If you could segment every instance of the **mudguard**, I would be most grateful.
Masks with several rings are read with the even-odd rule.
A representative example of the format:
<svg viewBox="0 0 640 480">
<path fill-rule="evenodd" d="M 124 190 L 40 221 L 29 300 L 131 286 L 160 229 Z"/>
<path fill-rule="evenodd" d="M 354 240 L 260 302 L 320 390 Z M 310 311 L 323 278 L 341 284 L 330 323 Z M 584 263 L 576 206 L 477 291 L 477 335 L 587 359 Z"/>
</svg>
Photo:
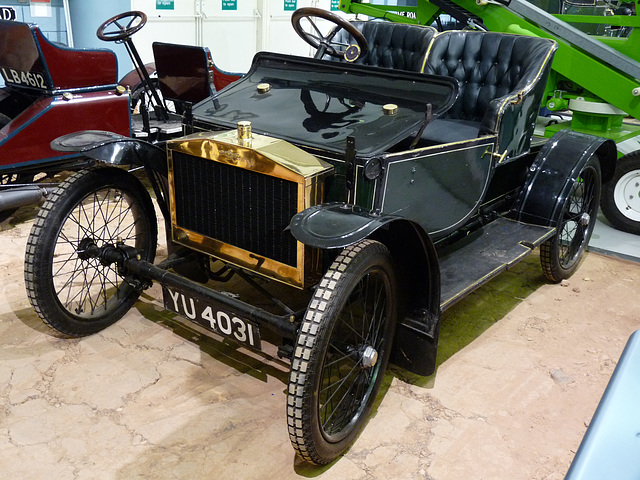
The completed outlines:
<svg viewBox="0 0 640 480">
<path fill-rule="evenodd" d="M 140 73 L 137 69 L 134 69 L 129 72 L 119 81 L 119 85 L 121 85 L 133 92 L 137 89 L 144 86 L 143 80 Z M 152 76 L 156 74 L 156 66 L 154 62 L 144 64 L 144 66 L 146 71 L 149 76 Z"/>
<path fill-rule="evenodd" d="M 396 331 L 391 360 L 392 364 L 419 375 L 431 375 L 435 369 L 440 323 L 440 274 L 436 250 L 428 235 L 416 224 L 405 219 L 389 215 L 381 216 L 353 205 L 338 202 L 318 205 L 307 209 L 295 215 L 290 224 L 291 231 L 295 238 L 304 244 L 323 249 L 342 248 L 373 235 L 388 247 L 395 261 L 404 301 Z"/>
<path fill-rule="evenodd" d="M 555 134 L 543 147 L 538 154 L 529 170 L 526 180 L 512 211 L 510 217 L 522 222 L 546 226 L 554 226 L 558 216 L 558 212 L 563 206 L 567 196 L 587 161 L 595 154 L 599 158 L 603 183 L 612 175 L 615 168 L 616 154 L 616 145 L 612 140 L 565 129 Z"/>
<path fill-rule="evenodd" d="M 398 218 L 391 216 L 382 216 L 374 214 L 357 206 L 339 202 L 332 202 L 311 207 L 295 215 L 290 222 L 291 232 L 295 238 L 303 244 L 318 248 L 325 249 L 343 248 L 366 238 L 382 226 Z"/>
<path fill-rule="evenodd" d="M 96 130 L 85 130 L 58 137 L 51 142 L 51 149 L 62 152 L 78 152 L 89 158 L 113 165 L 143 165 L 166 176 L 168 170 L 165 150 L 157 146 L 144 141 L 109 132 Z"/>
</svg>

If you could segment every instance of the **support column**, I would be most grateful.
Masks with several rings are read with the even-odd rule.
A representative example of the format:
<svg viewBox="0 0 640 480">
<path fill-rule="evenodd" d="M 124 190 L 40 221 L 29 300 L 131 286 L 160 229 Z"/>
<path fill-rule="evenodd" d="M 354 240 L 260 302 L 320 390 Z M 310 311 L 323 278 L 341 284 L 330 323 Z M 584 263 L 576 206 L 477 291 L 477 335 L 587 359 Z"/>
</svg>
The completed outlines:
<svg viewBox="0 0 640 480">
<path fill-rule="evenodd" d="M 120 13 L 131 11 L 131 0 L 68 0 L 73 37 L 74 48 L 106 48 L 115 52 L 118 60 L 118 78 L 121 78 L 133 68 L 132 63 L 123 45 L 112 42 L 105 42 L 98 39 L 96 33 L 99 26 L 106 20 Z"/>
</svg>

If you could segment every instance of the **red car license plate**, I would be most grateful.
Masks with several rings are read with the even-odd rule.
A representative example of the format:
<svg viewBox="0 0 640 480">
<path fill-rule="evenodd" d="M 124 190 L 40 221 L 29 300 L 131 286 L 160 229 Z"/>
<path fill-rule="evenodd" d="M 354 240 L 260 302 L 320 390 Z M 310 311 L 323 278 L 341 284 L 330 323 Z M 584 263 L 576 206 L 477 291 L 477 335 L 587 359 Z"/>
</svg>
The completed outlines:
<svg viewBox="0 0 640 480">
<path fill-rule="evenodd" d="M 163 286 L 163 298 L 165 308 L 182 316 L 218 334 L 249 346 L 255 349 L 261 349 L 261 343 L 259 329 L 256 324 L 245 319 L 224 307 L 219 307 L 213 303 L 172 288 Z"/>
</svg>

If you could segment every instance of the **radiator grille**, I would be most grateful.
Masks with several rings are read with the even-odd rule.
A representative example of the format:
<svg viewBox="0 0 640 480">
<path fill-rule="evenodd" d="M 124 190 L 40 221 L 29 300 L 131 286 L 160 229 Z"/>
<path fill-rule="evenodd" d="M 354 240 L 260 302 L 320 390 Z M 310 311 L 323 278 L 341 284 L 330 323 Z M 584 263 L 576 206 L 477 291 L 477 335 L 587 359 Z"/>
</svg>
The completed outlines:
<svg viewBox="0 0 640 480">
<path fill-rule="evenodd" d="M 173 163 L 176 221 L 177 226 L 293 267 L 297 267 L 297 244 L 291 234 L 285 230 L 297 210 L 298 200 L 298 185 L 293 182 L 178 152 L 173 152 Z"/>
</svg>

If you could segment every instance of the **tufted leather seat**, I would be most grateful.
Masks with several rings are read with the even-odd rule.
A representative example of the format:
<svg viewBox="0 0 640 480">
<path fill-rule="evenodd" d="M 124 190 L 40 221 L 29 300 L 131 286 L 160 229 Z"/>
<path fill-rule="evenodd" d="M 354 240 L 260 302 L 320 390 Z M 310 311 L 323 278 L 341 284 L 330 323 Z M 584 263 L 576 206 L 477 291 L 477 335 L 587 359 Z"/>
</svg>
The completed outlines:
<svg viewBox="0 0 640 480">
<path fill-rule="evenodd" d="M 485 134 L 499 134 L 499 153 L 507 149 L 510 156 L 527 150 L 541 103 L 553 55 L 558 45 L 554 41 L 541 38 L 506 34 L 494 32 L 464 31 L 446 31 L 436 35 L 429 46 L 424 67 L 424 73 L 450 76 L 456 78 L 460 85 L 460 94 L 454 105 L 443 118 L 434 120 L 425 130 L 423 137 L 438 143 L 449 142 L 472 138 Z"/>
<path fill-rule="evenodd" d="M 359 64 L 412 71 L 421 72 L 423 67 L 425 55 L 430 41 L 436 32 L 435 28 L 415 25 L 403 24 L 382 21 L 355 21 L 351 23 L 366 37 L 369 47 L 369 52 L 354 62 Z M 342 28 L 336 35 L 333 41 L 345 44 L 352 44 L 356 43 L 352 36 Z M 325 59 L 337 60 L 327 55 Z"/>
</svg>

